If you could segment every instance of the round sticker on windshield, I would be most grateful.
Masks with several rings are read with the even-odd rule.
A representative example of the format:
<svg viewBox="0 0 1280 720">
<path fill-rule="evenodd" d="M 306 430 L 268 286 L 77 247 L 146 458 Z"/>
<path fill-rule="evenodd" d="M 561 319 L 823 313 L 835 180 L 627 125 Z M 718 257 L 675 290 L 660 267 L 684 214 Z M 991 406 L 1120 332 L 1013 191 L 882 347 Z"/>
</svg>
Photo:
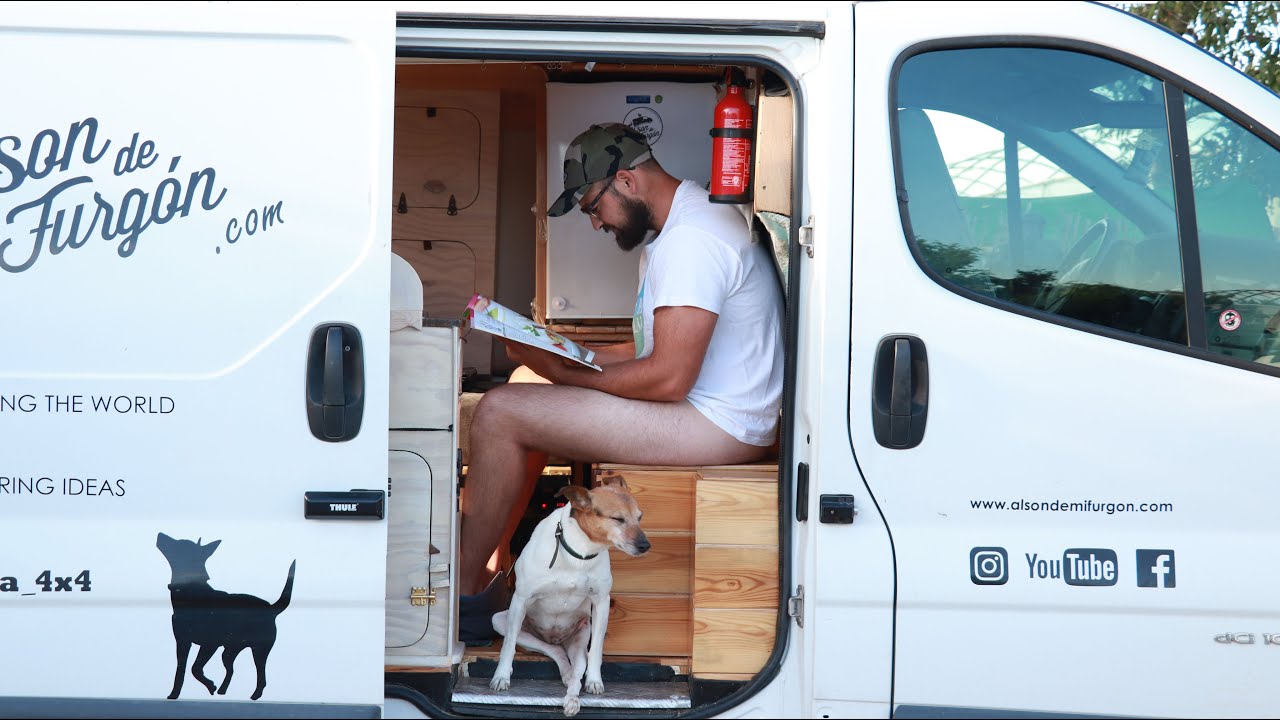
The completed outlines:
<svg viewBox="0 0 1280 720">
<path fill-rule="evenodd" d="M 1240 314 L 1233 309 L 1227 309 L 1220 314 L 1218 322 L 1221 328 L 1226 331 L 1235 331 L 1240 327 L 1242 320 Z"/>
</svg>

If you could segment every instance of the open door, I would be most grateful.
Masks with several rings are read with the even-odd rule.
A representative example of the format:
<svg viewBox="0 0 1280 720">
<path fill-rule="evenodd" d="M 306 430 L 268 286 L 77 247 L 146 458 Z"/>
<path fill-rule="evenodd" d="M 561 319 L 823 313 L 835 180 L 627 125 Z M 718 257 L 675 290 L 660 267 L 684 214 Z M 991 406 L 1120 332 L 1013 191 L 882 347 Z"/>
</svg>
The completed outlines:
<svg viewBox="0 0 1280 720">
<path fill-rule="evenodd" d="M 1275 174 L 1242 173 L 1238 168 L 1274 168 L 1278 150 L 1261 134 L 1274 115 L 1274 96 L 1173 35 L 1113 8 L 1083 3 L 1055 8 L 1050 38 L 1042 9 L 1014 5 L 921 13 L 915 2 L 856 5 L 854 201 L 849 436 L 866 488 L 858 521 L 883 519 L 892 536 L 894 569 L 893 700 L 895 715 L 936 717 L 1016 711 L 1148 716 L 1221 714 L 1221 698 L 1205 688 L 1229 688 L 1231 712 L 1253 713 L 1272 705 L 1260 673 L 1277 665 L 1257 651 L 1277 620 L 1275 575 L 1256 572 L 1248 548 L 1275 545 L 1268 417 L 1280 396 L 1266 324 L 1276 311 Z M 837 633 L 815 662 L 831 667 L 843 646 L 873 652 L 851 631 Z M 1226 143 L 1243 161 L 1214 152 Z"/>
<path fill-rule="evenodd" d="M 0 90 L 10 99 L 0 125 L 0 297 L 4 345 L 0 366 L 0 429 L 5 459 L 0 491 L 0 702 L 14 714 L 194 714 L 184 703 L 217 701 L 220 716 L 261 713 L 263 703 L 302 703 L 293 713 L 381 714 L 386 535 L 388 266 L 394 22 L 390 13 L 213 5 L 8 8 L 0 25 Z"/>
</svg>

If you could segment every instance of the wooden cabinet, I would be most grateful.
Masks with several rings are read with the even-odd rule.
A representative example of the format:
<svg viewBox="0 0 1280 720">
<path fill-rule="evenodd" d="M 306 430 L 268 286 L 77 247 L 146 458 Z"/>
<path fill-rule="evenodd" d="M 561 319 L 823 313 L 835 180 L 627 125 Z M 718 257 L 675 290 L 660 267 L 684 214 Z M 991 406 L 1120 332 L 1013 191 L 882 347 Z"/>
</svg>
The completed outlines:
<svg viewBox="0 0 1280 720">
<path fill-rule="evenodd" d="M 448 667 L 461 658 L 461 647 L 454 645 L 457 612 L 449 574 L 457 559 L 456 438 L 459 386 L 459 343 L 456 323 L 440 326 L 408 327 L 392 332 L 390 353 L 389 458 L 387 485 L 387 557 L 385 627 L 385 662 L 390 667 Z"/>
<path fill-rule="evenodd" d="M 664 467 L 599 464 L 594 468 L 594 481 L 609 477 L 623 477 L 644 512 L 643 525 L 653 547 L 647 555 L 636 558 L 611 550 L 614 607 L 605 644 L 605 654 L 665 658 L 669 664 L 684 665 L 697 678 L 747 680 L 760 670 L 772 652 L 776 634 L 779 588 L 777 465 L 770 464 L 703 467 Z"/>
</svg>

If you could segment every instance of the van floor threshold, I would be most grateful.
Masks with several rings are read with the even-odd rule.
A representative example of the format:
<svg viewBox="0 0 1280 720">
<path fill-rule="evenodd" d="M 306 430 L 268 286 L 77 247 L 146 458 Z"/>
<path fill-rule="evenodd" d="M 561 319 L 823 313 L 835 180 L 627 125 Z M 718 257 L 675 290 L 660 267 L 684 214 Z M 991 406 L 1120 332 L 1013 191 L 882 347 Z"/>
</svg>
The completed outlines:
<svg viewBox="0 0 1280 720">
<path fill-rule="evenodd" d="M 566 690 L 559 680 L 513 679 L 509 691 L 497 691 L 490 689 L 488 678 L 460 677 L 454 687 L 451 700 L 456 703 L 561 707 Z M 605 682 L 603 695 L 595 695 L 584 692 L 579 696 L 584 708 L 675 709 L 691 707 L 689 685 L 685 682 Z"/>
</svg>

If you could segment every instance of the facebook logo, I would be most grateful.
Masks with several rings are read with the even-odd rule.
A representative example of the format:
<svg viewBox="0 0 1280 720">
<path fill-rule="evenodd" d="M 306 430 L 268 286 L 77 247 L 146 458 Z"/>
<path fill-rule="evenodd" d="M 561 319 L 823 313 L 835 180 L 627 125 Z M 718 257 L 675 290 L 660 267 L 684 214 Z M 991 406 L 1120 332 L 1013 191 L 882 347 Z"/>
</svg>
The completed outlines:
<svg viewBox="0 0 1280 720">
<path fill-rule="evenodd" d="M 1174 551 L 1170 550 L 1144 549 L 1137 549 L 1136 554 L 1137 580 L 1138 587 L 1166 588 L 1176 588 L 1176 581 Z"/>
</svg>

